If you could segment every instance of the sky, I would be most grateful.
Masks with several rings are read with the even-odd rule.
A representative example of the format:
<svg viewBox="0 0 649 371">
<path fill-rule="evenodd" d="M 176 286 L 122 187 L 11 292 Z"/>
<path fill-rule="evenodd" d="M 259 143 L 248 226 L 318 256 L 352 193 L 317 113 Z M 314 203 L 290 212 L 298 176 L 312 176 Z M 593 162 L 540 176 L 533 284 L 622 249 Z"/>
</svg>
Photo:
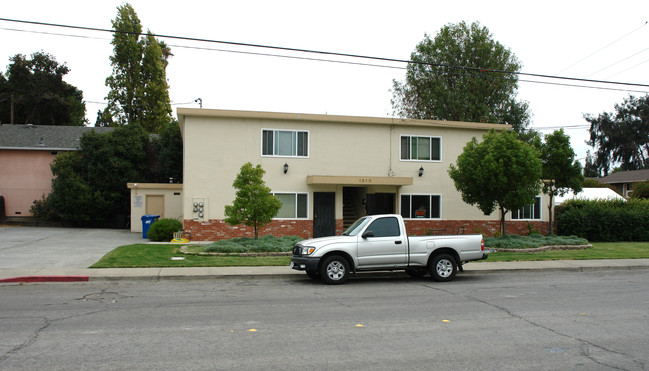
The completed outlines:
<svg viewBox="0 0 649 371">
<path fill-rule="evenodd" d="M 406 60 L 426 34 L 433 37 L 445 24 L 476 21 L 489 29 L 495 39 L 513 52 L 522 64 L 524 73 L 620 82 L 649 85 L 649 1 L 485 1 L 363 1 L 359 0 L 295 1 L 204 1 L 130 0 L 144 28 L 156 34 L 260 45 L 274 46 Z M 392 117 L 392 81 L 405 79 L 405 64 L 194 41 L 163 39 L 173 52 L 167 71 L 172 108 L 189 107 L 198 108 L 197 98 L 202 99 L 202 108 L 380 117 Z M 44 51 L 71 68 L 65 80 L 83 91 L 89 123 L 94 124 L 98 110 L 104 109 L 108 90 L 104 81 L 111 73 L 111 33 L 0 21 L 0 71 L 6 71 L 11 56 Z M 579 159 L 583 161 L 586 155 L 589 123 L 582 116 L 611 112 L 630 95 L 643 96 L 649 92 L 649 87 L 601 84 L 520 76 L 518 99 L 528 101 L 532 115 L 532 127 L 544 134 L 563 127 Z M 0 18 L 106 29 L 112 28 L 111 22 L 123 1 L 32 0 L 4 2 Z M 564 84 L 594 86 L 599 89 L 570 86 Z M 270 55 L 286 55 L 300 58 L 284 58 Z M 364 64 L 335 63 L 313 59 Z"/>
</svg>

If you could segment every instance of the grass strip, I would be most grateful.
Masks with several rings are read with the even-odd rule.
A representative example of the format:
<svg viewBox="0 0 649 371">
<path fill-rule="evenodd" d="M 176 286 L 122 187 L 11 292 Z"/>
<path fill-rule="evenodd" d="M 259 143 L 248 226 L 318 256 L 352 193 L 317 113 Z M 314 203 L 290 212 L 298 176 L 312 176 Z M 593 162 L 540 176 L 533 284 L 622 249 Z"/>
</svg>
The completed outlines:
<svg viewBox="0 0 649 371">
<path fill-rule="evenodd" d="M 261 256 L 254 257 L 242 256 L 204 256 L 186 255 L 178 253 L 179 245 L 169 244 L 134 244 L 119 247 L 107 254 L 90 268 L 133 268 L 156 267 L 213 267 L 236 266 L 288 266 L 291 257 Z M 486 261 L 525 261 L 558 260 L 609 259 L 624 259 L 649 258 L 649 242 L 615 242 L 613 243 L 593 243 L 593 247 L 585 250 L 551 250 L 543 252 L 529 253 L 515 253 L 503 252 L 491 253 Z M 182 256 L 185 260 L 171 260 Z"/>
</svg>

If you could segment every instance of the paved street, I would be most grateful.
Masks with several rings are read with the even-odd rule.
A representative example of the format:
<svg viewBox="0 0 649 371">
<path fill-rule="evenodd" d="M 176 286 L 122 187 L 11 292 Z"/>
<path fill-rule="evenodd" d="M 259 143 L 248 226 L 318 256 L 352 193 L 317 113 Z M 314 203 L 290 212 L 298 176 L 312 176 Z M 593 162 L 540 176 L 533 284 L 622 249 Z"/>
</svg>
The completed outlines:
<svg viewBox="0 0 649 371">
<path fill-rule="evenodd" d="M 54 284 L 0 285 L 0 370 L 123 369 L 433 369 L 442 369 L 641 370 L 649 364 L 649 270 L 614 270 L 590 272 L 532 272 L 459 275 L 453 283 L 436 283 L 426 279 L 394 278 L 371 278 L 353 280 L 342 286 L 326 286 L 300 276 L 274 279 L 234 279 L 145 282 L 131 281 Z"/>
</svg>

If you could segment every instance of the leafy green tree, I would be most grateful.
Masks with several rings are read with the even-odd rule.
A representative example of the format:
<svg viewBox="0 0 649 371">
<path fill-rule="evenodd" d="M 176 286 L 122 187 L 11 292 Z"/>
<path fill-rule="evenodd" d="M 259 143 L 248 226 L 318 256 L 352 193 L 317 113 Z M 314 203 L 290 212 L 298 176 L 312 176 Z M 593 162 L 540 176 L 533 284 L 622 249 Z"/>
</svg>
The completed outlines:
<svg viewBox="0 0 649 371">
<path fill-rule="evenodd" d="M 505 223 L 505 216 L 508 211 L 514 210 L 533 203 L 541 188 L 540 178 L 542 170 L 542 164 L 537 150 L 531 146 L 517 139 L 515 133 L 506 131 L 497 133 L 493 129 L 488 133 L 484 135 L 481 143 L 475 138 L 465 146 L 462 153 L 457 159 L 456 165 L 451 164 L 449 174 L 465 202 L 471 205 L 475 205 L 486 215 L 491 214 L 496 208 L 500 211 L 502 236 L 506 234 Z"/>
<path fill-rule="evenodd" d="M 30 59 L 20 54 L 16 55 L 10 59 L 11 63 L 8 67 L 6 77 L 0 73 L 0 123 L 72 126 L 83 126 L 86 122 L 85 116 L 86 110 L 82 91 L 62 80 L 70 70 L 65 64 L 59 65 L 54 56 L 41 52 L 33 53 Z"/>
<path fill-rule="evenodd" d="M 488 29 L 476 22 L 469 26 L 464 22 L 443 26 L 433 40 L 428 35 L 417 45 L 407 69 L 404 82 L 393 81 L 393 94 L 392 103 L 395 114 L 406 118 L 499 123 L 512 125 L 516 132 L 523 133 L 529 124 L 530 118 L 528 103 L 516 100 L 518 80 L 516 73 L 521 70 L 521 64 L 512 52 L 494 39 Z"/>
<path fill-rule="evenodd" d="M 632 96 L 624 100 L 624 104 L 615 106 L 615 113 L 604 112 L 596 117 L 592 115 L 583 116 L 591 125 L 589 130 L 590 139 L 587 143 L 595 149 L 593 165 L 599 174 L 608 175 L 612 167 L 620 163 L 620 170 L 636 170 L 649 168 L 649 95 L 639 98 Z"/>
<path fill-rule="evenodd" d="M 581 192 L 584 179 L 582 172 L 581 164 L 575 160 L 575 154 L 570 144 L 570 139 L 562 129 L 555 131 L 551 134 L 545 136 L 545 142 L 541 147 L 542 174 L 543 192 L 549 196 L 549 230 L 550 234 L 554 234 L 553 221 L 553 205 L 554 197 L 558 195 L 564 195 L 569 189 L 576 193 Z"/>
<path fill-rule="evenodd" d="M 600 170 L 598 169 L 596 164 L 590 151 L 587 151 L 586 156 L 583 174 L 585 178 L 599 178 L 601 174 L 600 175 Z"/>
<path fill-rule="evenodd" d="M 51 167 L 55 176 L 52 182 L 52 191 L 44 201 L 38 201 L 34 210 L 48 211 L 48 215 L 34 215 L 61 221 L 75 225 L 89 227 L 124 227 L 130 211 L 130 194 L 126 186 L 127 182 L 141 182 L 145 180 L 146 168 L 146 146 L 150 137 L 139 125 L 120 127 L 108 133 L 100 134 L 93 131 L 84 134 L 81 138 L 79 151 L 62 153 L 56 157 Z"/>
<path fill-rule="evenodd" d="M 632 184 L 632 189 L 633 191 L 629 197 L 629 198 L 634 199 L 649 199 L 649 182 L 638 182 Z"/>
<path fill-rule="evenodd" d="M 147 182 L 166 183 L 171 181 L 175 183 L 182 183 L 183 177 L 183 145 L 179 125 L 177 121 L 173 120 L 160 129 L 160 134 L 156 137 L 152 137 L 150 144 L 146 147 L 147 157 L 147 167 L 149 171 L 147 174 Z"/>
<path fill-rule="evenodd" d="M 255 239 L 258 239 L 258 229 L 270 223 L 277 214 L 282 204 L 278 198 L 271 194 L 270 189 L 265 184 L 263 177 L 265 171 L 259 164 L 254 168 L 252 163 L 248 162 L 241 167 L 240 172 L 233 183 L 233 187 L 237 189 L 236 197 L 232 205 L 226 205 L 225 208 L 226 223 L 233 225 L 243 224 L 254 227 Z"/>
<path fill-rule="evenodd" d="M 158 143 L 160 148 L 158 158 L 158 171 L 160 182 L 167 182 L 171 177 L 175 183 L 182 183 L 183 179 L 183 145 L 178 121 L 174 120 L 167 124 L 161 129 Z"/>
<path fill-rule="evenodd" d="M 162 127 L 171 121 L 171 117 L 172 111 L 168 91 L 169 87 L 166 80 L 166 74 L 165 69 L 167 61 L 163 56 L 161 44 L 149 32 L 145 39 L 142 69 L 143 92 L 142 97 L 142 116 L 141 125 L 149 132 L 158 133 Z"/>
<path fill-rule="evenodd" d="M 159 41 L 149 31 L 146 36 L 142 36 L 142 28 L 139 18 L 131 5 L 127 3 L 118 7 L 118 15 L 112 22 L 115 31 L 112 42 L 113 48 L 113 54 L 110 59 L 113 68 L 112 75 L 106 79 L 106 84 L 110 89 L 107 98 L 109 103 L 105 112 L 98 117 L 105 127 L 107 120 L 114 120 L 112 126 L 122 126 L 130 124 L 138 124 L 143 126 L 148 132 L 157 133 L 164 125 L 172 120 L 170 103 L 165 69 L 168 63 L 168 58 L 172 55 L 169 48 L 166 44 Z"/>
</svg>

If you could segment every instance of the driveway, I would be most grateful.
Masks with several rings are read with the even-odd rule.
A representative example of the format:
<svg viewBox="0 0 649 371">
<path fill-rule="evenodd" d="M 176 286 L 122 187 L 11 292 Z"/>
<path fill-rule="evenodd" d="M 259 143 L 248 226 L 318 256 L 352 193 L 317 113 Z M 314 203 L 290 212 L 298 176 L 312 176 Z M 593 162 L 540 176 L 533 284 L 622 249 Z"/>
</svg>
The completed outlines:
<svg viewBox="0 0 649 371">
<path fill-rule="evenodd" d="M 148 242 L 148 239 L 143 239 L 141 233 L 132 233 L 128 230 L 71 228 L 31 227 L 7 226 L 0 226 L 0 269 L 67 268 L 87 268 L 116 247 L 135 243 Z"/>
</svg>

